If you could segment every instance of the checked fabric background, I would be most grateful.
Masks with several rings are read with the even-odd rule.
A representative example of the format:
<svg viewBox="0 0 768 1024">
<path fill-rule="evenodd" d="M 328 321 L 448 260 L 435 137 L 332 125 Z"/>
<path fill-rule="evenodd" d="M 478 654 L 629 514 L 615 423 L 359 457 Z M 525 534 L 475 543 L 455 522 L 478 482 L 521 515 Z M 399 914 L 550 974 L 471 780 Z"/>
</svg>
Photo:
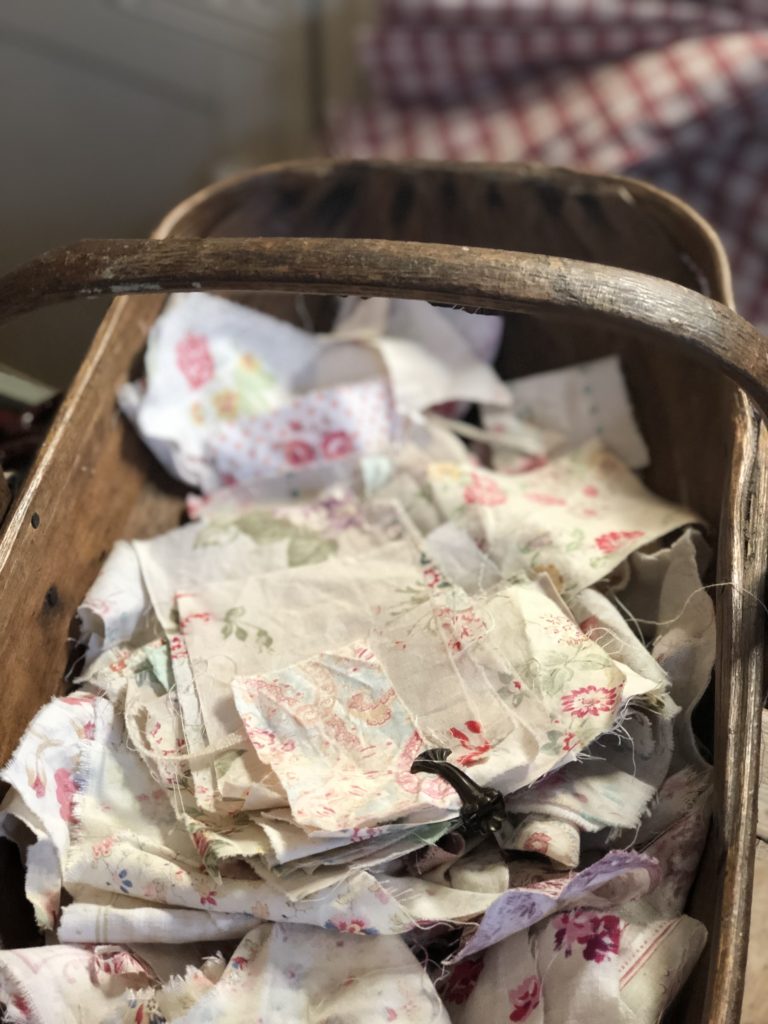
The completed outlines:
<svg viewBox="0 0 768 1024">
<path fill-rule="evenodd" d="M 544 162 L 606 173 L 629 173 L 680 195 L 715 225 L 730 255 L 739 312 L 766 330 L 768 324 L 768 0 L 436 0 L 381 0 L 358 42 L 358 57 L 368 84 L 368 97 L 352 110 L 339 111 L 332 117 L 331 146 L 338 155 Z"/>
</svg>

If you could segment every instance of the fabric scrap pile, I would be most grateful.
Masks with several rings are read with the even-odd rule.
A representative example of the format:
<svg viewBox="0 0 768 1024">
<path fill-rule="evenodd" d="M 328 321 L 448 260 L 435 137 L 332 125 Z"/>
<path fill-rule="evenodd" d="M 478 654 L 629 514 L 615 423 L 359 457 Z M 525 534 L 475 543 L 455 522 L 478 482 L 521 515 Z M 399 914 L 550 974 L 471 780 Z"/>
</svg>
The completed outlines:
<svg viewBox="0 0 768 1024">
<path fill-rule="evenodd" d="M 217 297 L 196 295 L 173 299 L 149 335 L 145 380 L 125 386 L 119 401 L 168 471 L 192 487 L 185 524 L 150 540 L 118 541 L 79 611 L 88 660 L 77 690 L 42 707 L 1 776 L 10 788 L 0 810 L 2 829 L 25 853 L 26 892 L 46 945 L 0 952 L 0 999 L 10 1022 L 298 1021 L 347 1024 L 373 1020 L 481 1024 L 490 1019 L 549 1024 L 604 1018 L 634 1024 L 655 1023 L 683 983 L 707 940 L 704 925 L 682 913 L 709 823 L 712 774 L 691 730 L 691 714 L 709 682 L 715 647 L 713 606 L 700 580 L 709 553 L 695 515 L 650 493 L 632 471 L 649 463 L 616 358 L 502 383 L 492 366 L 503 326 L 499 319 L 399 300 L 346 301 L 331 334 L 317 335 Z M 467 791 L 496 802 L 493 822 L 468 804 Z M 479 425 L 459 419 L 472 405 L 479 409 Z"/>
</svg>

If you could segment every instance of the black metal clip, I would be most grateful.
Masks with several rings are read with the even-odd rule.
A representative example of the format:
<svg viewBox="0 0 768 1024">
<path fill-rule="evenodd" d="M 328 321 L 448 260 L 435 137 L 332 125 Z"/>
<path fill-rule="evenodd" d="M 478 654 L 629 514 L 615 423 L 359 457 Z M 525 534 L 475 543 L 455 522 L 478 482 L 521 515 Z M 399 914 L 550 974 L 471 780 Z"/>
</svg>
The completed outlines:
<svg viewBox="0 0 768 1024">
<path fill-rule="evenodd" d="M 500 843 L 507 820 L 506 811 L 502 794 L 497 790 L 479 785 L 454 764 L 448 761 L 451 751 L 446 748 L 434 748 L 422 752 L 413 762 L 409 772 L 413 774 L 423 772 L 439 776 L 449 783 L 456 791 L 462 802 L 460 813 L 462 824 L 462 830 L 465 834 L 486 835 L 491 832 Z"/>
</svg>

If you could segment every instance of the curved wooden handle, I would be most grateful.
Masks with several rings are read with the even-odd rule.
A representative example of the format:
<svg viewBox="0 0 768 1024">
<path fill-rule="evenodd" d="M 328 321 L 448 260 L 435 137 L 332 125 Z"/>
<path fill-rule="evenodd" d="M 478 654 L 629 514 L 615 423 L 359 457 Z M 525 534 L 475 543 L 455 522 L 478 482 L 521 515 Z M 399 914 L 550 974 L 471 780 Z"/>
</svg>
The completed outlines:
<svg viewBox="0 0 768 1024">
<path fill-rule="evenodd" d="M 563 319 L 575 325 L 590 321 L 680 348 L 723 371 L 749 394 L 763 415 L 768 420 L 768 365 L 765 341 L 751 325 L 727 307 L 692 290 L 649 275 L 576 260 L 502 250 L 438 244 L 361 239 L 311 238 L 167 238 L 140 240 L 86 241 L 50 252 L 0 278 L 0 321 L 34 308 L 80 297 L 125 293 L 236 290 L 398 296 L 458 306 L 530 313 Z"/>
</svg>

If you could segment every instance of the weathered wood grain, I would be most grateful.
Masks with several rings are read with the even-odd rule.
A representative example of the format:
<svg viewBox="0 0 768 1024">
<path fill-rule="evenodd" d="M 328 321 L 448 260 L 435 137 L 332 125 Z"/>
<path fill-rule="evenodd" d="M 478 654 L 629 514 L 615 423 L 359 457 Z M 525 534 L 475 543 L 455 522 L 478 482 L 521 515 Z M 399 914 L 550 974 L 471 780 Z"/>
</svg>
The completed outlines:
<svg viewBox="0 0 768 1024">
<path fill-rule="evenodd" d="M 768 914 L 765 909 L 768 904 L 768 844 L 761 840 L 757 842 L 755 861 L 753 911 L 749 935 L 749 946 L 741 1024 L 764 1024 L 768 1015 Z"/>
<path fill-rule="evenodd" d="M 462 246 L 368 239 L 307 238 L 207 239 L 88 240 L 50 252 L 0 279 L 0 320 L 43 305 L 106 294 L 226 290 L 298 292 L 308 294 L 392 295 L 448 304 L 557 318 L 576 329 L 588 323 L 631 333 L 693 353 L 730 376 L 768 416 L 768 363 L 764 357 L 765 342 L 754 328 L 725 305 L 676 284 L 633 271 L 545 255 Z"/>
<path fill-rule="evenodd" d="M 768 710 L 763 709 L 761 713 L 761 732 L 762 738 L 758 790 L 757 834 L 759 839 L 768 843 L 768 751 L 767 747 L 768 741 Z M 765 901 L 768 908 L 768 894 Z"/>
<path fill-rule="evenodd" d="M 0 523 L 2 523 L 5 514 L 10 506 L 12 499 L 12 494 L 6 478 L 0 471 Z"/>
</svg>

